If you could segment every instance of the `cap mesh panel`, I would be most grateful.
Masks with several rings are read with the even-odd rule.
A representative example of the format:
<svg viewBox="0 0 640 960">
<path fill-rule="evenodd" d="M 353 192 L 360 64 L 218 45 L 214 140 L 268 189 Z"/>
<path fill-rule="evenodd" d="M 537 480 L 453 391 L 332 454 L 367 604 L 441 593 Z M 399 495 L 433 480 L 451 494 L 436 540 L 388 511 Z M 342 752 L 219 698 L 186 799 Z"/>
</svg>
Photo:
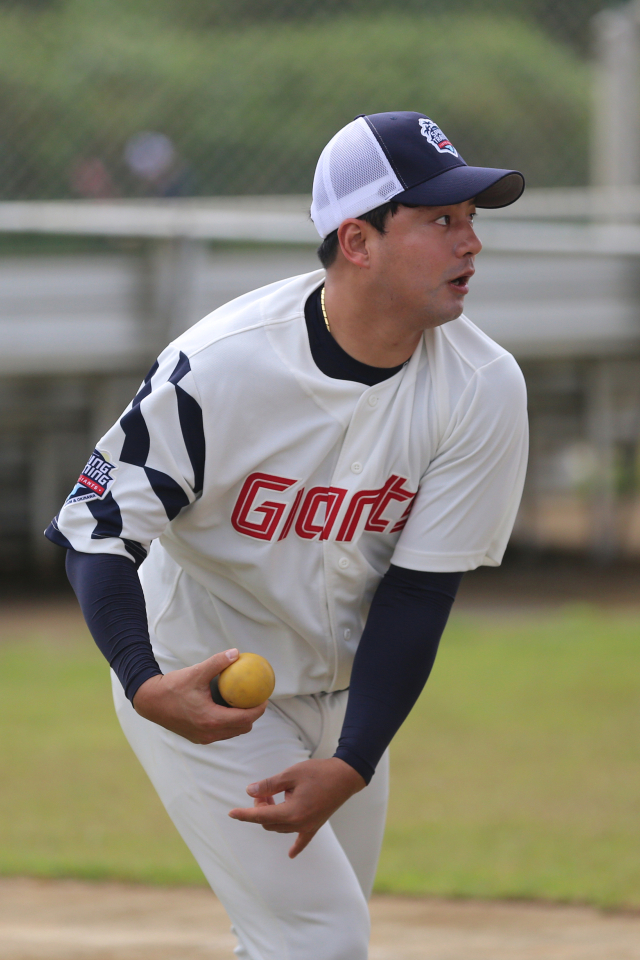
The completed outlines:
<svg viewBox="0 0 640 960">
<path fill-rule="evenodd" d="M 354 124 L 344 129 L 339 139 L 334 143 L 330 159 L 330 177 L 337 198 L 341 199 L 367 185 L 389 175 L 389 167 L 383 163 L 366 131 Z"/>
<path fill-rule="evenodd" d="M 337 133 L 324 149 L 319 159 L 314 178 L 311 217 L 322 238 L 337 228 L 342 221 L 350 217 L 358 217 L 383 203 L 404 189 L 374 135 L 363 118 L 357 118 Z"/>
<path fill-rule="evenodd" d="M 321 177 L 315 177 L 313 188 L 313 197 L 315 204 L 318 209 L 322 209 L 326 207 L 330 204 L 330 200 L 328 196 Z"/>
</svg>

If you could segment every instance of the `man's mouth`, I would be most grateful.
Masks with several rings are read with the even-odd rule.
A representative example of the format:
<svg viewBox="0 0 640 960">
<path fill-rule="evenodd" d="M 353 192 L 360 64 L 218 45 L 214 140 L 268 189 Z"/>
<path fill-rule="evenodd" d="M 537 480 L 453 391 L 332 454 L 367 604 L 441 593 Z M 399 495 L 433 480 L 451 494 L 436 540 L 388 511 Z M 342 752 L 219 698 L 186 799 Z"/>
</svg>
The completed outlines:
<svg viewBox="0 0 640 960">
<path fill-rule="evenodd" d="M 467 270 L 448 282 L 457 289 L 461 293 L 465 294 L 468 292 L 469 288 L 468 284 L 471 277 L 475 271 L 473 270 Z"/>
</svg>

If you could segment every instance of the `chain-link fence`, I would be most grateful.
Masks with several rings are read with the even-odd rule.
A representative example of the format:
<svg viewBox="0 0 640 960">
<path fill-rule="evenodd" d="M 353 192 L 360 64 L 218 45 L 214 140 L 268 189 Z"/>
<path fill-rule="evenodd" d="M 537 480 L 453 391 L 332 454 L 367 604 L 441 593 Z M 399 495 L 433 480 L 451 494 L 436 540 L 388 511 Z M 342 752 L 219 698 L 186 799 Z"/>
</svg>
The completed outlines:
<svg viewBox="0 0 640 960">
<path fill-rule="evenodd" d="M 357 114 L 395 109 L 414 109 L 433 115 L 468 162 L 521 168 L 532 186 L 585 184 L 588 176 L 588 132 L 591 95 L 589 20 L 607 0 L 249 0 L 0 0 L 0 196 L 6 198 L 154 196 L 309 192 L 318 152 L 333 133 Z"/>
</svg>

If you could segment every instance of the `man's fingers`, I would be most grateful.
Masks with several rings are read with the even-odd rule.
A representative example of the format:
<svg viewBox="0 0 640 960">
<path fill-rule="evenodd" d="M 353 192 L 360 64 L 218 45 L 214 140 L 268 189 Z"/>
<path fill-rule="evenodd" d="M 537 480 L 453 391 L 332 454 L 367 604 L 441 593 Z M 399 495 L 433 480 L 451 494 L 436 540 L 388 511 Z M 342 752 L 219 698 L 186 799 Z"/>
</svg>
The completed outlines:
<svg viewBox="0 0 640 960">
<path fill-rule="evenodd" d="M 267 706 L 266 702 L 254 708 L 246 708 L 248 709 L 220 707 L 211 701 L 200 721 L 200 736 L 192 740 L 205 744 L 220 740 L 230 739 L 250 732 L 253 724 L 262 716 Z"/>
<path fill-rule="evenodd" d="M 244 725 L 249 725 L 253 723 L 262 716 L 266 709 L 267 705 L 267 700 L 265 702 L 255 707 L 248 708 L 226 707 L 218 707 L 218 705 L 213 705 L 219 710 L 224 710 L 223 714 L 215 713 L 218 718 L 224 719 L 225 723 Z"/>
<path fill-rule="evenodd" d="M 236 808 L 230 811 L 228 815 L 232 818 L 241 821 L 255 823 L 263 826 L 276 828 L 281 827 L 286 828 L 290 827 L 291 831 L 296 828 L 289 823 L 289 816 L 288 812 L 283 812 L 284 804 L 271 804 L 265 803 L 255 807 L 247 808 Z"/>
<path fill-rule="evenodd" d="M 293 859 L 306 848 L 317 832 L 317 830 L 305 832 L 299 833 L 288 853 L 289 858 Z"/>
<path fill-rule="evenodd" d="M 254 807 L 265 806 L 270 806 L 275 805 L 275 801 L 273 797 L 267 797 L 265 798 L 258 798 L 254 799 Z"/>
<path fill-rule="evenodd" d="M 298 763 L 276 775 L 254 783 L 247 787 L 247 793 L 254 798 L 254 806 L 250 808 L 236 808 L 229 812 L 231 818 L 260 826 L 268 832 L 299 834 L 288 854 L 293 859 L 302 852 L 322 826 L 348 797 L 364 787 L 364 779 L 342 760 L 330 758 L 322 760 L 308 760 Z M 283 802 L 275 803 L 273 797 L 283 792 L 285 796 Z"/>
<path fill-rule="evenodd" d="M 252 797 L 257 798 L 273 796 L 277 794 L 294 788 L 296 781 L 289 774 L 282 773 L 251 784 L 246 788 L 246 792 Z"/>
<path fill-rule="evenodd" d="M 217 676 L 227 667 L 238 659 L 239 651 L 235 648 L 214 655 L 196 666 L 203 683 L 208 684 L 213 678 Z"/>
</svg>

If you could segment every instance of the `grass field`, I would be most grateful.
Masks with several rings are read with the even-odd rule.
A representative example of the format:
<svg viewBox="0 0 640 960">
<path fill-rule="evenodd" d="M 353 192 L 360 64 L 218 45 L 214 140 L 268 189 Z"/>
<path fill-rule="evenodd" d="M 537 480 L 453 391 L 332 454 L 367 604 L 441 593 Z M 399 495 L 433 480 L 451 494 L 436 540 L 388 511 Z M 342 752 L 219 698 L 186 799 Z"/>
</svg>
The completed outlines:
<svg viewBox="0 0 640 960">
<path fill-rule="evenodd" d="M 585 901 L 607 906 L 640 907 L 640 614 L 597 611 L 586 607 L 511 617 L 453 616 L 428 689 L 394 743 L 392 796 L 387 834 L 378 879 L 378 890 L 463 896 L 544 898 Z M 200 882 L 202 878 L 126 745 L 112 713 L 107 673 L 103 662 L 80 624 L 56 631 L 42 619 L 29 631 L 17 621 L 3 629 L 0 650 L 0 873 L 126 879 L 155 882 Z"/>
</svg>

